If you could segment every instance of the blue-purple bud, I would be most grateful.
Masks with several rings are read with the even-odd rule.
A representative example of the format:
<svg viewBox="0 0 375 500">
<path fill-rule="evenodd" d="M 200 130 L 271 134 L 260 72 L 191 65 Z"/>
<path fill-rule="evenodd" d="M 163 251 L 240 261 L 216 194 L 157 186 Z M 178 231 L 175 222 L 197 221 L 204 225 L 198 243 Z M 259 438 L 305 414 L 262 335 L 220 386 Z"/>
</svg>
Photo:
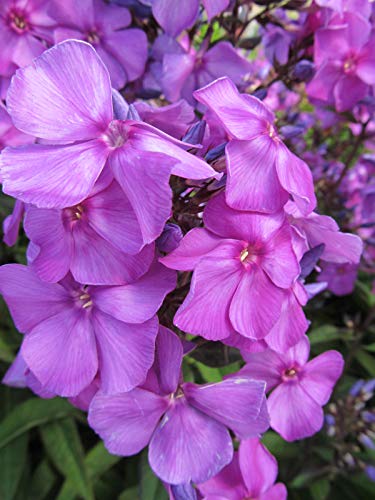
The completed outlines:
<svg viewBox="0 0 375 500">
<path fill-rule="evenodd" d="M 310 81 L 313 77 L 315 72 L 315 68 L 313 63 L 311 61 L 307 60 L 300 60 L 294 67 L 292 71 L 292 78 L 300 82 L 306 82 Z"/>
<path fill-rule="evenodd" d="M 180 242 L 183 237 L 183 233 L 178 225 L 171 223 L 167 223 L 162 233 L 156 241 L 157 248 L 162 252 L 169 253 L 173 251 L 173 250 L 177 248 Z"/>
<path fill-rule="evenodd" d="M 257 98 L 261 100 L 264 100 L 267 96 L 267 89 L 265 88 L 261 88 L 257 90 L 256 90 L 252 95 Z"/>
<path fill-rule="evenodd" d="M 286 126 L 282 126 L 279 130 L 282 135 L 285 139 L 290 139 L 297 136 L 302 134 L 305 130 L 305 127 L 302 125 L 284 125 Z"/>
<path fill-rule="evenodd" d="M 188 143 L 196 145 L 201 144 L 203 140 L 206 126 L 206 122 L 203 120 L 201 120 L 190 127 L 188 131 L 182 139 L 182 141 Z"/>
</svg>

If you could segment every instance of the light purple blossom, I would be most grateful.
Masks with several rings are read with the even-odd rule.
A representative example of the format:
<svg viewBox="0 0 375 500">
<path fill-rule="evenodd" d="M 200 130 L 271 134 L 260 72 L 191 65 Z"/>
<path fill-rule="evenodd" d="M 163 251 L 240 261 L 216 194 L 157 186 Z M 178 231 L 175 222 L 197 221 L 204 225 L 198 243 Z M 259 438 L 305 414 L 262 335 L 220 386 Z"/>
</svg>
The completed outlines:
<svg viewBox="0 0 375 500">
<path fill-rule="evenodd" d="M 313 210 L 316 204 L 312 175 L 307 165 L 300 159 L 290 152 L 280 139 L 274 126 L 274 115 L 261 101 L 254 97 L 244 94 L 239 94 L 235 86 L 229 79 L 224 77 L 193 93 L 196 99 L 210 108 L 214 111 L 231 139 L 226 148 L 228 178 L 226 192 L 227 203 L 232 207 L 241 210 L 250 210 L 268 213 L 275 213 L 283 207 L 291 195 L 303 213 L 308 214 Z"/>
<path fill-rule="evenodd" d="M 206 481 L 217 473 L 233 459 L 233 443 L 227 428 L 232 429 L 241 439 L 256 436 L 268 428 L 268 418 L 264 393 L 264 382 L 254 381 L 247 377 L 237 377 L 217 383 L 200 386 L 181 381 L 182 344 L 173 332 L 161 326 L 157 340 L 155 364 L 153 370 L 157 376 L 152 382 L 129 392 L 111 396 L 99 391 L 94 398 L 89 409 L 89 425 L 100 435 L 109 451 L 114 454 L 129 456 L 137 453 L 149 444 L 148 456 L 150 465 L 155 474 L 168 484 L 197 483 Z"/>
<path fill-rule="evenodd" d="M 280 315 L 300 307 L 291 288 L 300 273 L 297 257 L 293 249 L 291 229 L 282 212 L 271 215 L 233 210 L 225 203 L 224 192 L 211 200 L 204 211 L 203 218 L 205 228 L 193 228 L 184 238 L 177 249 L 160 260 L 169 267 L 181 270 L 194 270 L 190 291 L 183 304 L 176 313 L 174 320 L 176 326 L 187 332 L 197 334 L 211 340 L 221 340 L 237 333 L 253 340 L 263 339 L 268 335 L 279 320 L 288 324 L 288 317 Z M 284 334 L 286 328 L 280 328 Z"/>
<path fill-rule="evenodd" d="M 65 41 L 48 50 L 30 66 L 17 71 L 9 91 L 7 101 L 9 112 L 18 129 L 50 142 L 26 146 L 21 149 L 7 147 L 1 154 L 1 172 L 4 192 L 42 208 L 64 208 L 77 205 L 90 194 L 107 161 L 116 179 L 125 193 L 135 213 L 141 228 L 144 243 L 150 243 L 160 234 L 171 210 L 172 194 L 169 185 L 170 175 L 203 179 L 219 175 L 207 164 L 182 149 L 190 147 L 142 122 L 130 120 L 113 120 L 112 93 L 108 71 L 94 49 L 85 41 Z"/>
<path fill-rule="evenodd" d="M 338 264 L 323 262 L 321 266 L 322 272 L 317 276 L 317 281 L 327 283 L 327 289 L 336 295 L 341 296 L 349 294 L 353 292 L 358 272 L 358 265 L 349 263 L 343 264 Z"/>
<path fill-rule="evenodd" d="M 278 483 L 274 484 L 278 473 L 278 468 L 276 460 L 265 447 L 258 438 L 251 438 L 241 441 L 238 452 L 235 452 L 232 462 L 228 465 L 217 475 L 205 483 L 198 485 L 198 489 L 203 496 L 204 500 L 216 500 L 220 499 L 241 500 L 248 498 L 256 500 L 286 500 L 287 496 L 287 491 L 283 483 Z"/>
<path fill-rule="evenodd" d="M 244 353 L 244 357 L 247 363 L 238 373 L 267 382 L 267 391 L 273 390 L 268 397 L 267 404 L 270 415 L 271 427 L 287 441 L 293 441 L 311 436 L 323 428 L 324 418 L 322 407 L 328 402 L 335 384 L 343 371 L 344 362 L 341 354 L 333 350 L 325 352 L 308 362 L 310 347 L 308 338 L 305 337 L 285 354 L 280 354 L 270 349 L 257 353 Z"/>
<path fill-rule="evenodd" d="M 143 74 L 147 58 L 147 36 L 142 30 L 135 28 L 126 29 L 131 23 L 131 15 L 127 9 L 119 6 L 108 4 L 103 0 L 63 0 L 51 0 L 49 13 L 56 21 L 57 26 L 54 32 L 54 39 L 56 43 L 69 39 L 83 40 L 92 44 L 109 71 L 112 86 L 117 89 L 124 87 L 127 83 L 135 80 Z"/>
<path fill-rule="evenodd" d="M 0 269 L 0 290 L 10 310 L 15 324 L 19 331 L 25 334 L 21 350 L 22 357 L 44 389 L 61 396 L 76 396 L 82 391 L 99 375 L 101 388 L 107 393 L 127 391 L 144 382 L 147 372 L 154 360 L 154 345 L 158 327 L 156 313 L 165 297 L 175 286 L 175 274 L 157 263 L 142 278 L 125 286 L 84 286 L 74 281 L 70 275 L 59 283 L 43 282 L 30 268 L 16 264 L 3 265 Z"/>
</svg>

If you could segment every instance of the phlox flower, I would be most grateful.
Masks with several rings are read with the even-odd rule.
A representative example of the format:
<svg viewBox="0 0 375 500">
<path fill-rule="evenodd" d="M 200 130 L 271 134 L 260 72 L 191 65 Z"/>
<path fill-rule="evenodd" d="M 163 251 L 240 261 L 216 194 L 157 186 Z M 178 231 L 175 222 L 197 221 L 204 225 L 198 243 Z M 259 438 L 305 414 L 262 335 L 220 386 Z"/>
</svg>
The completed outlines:
<svg viewBox="0 0 375 500">
<path fill-rule="evenodd" d="M 154 257 L 154 244 L 144 246 L 141 231 L 134 211 L 118 183 L 112 180 L 110 171 L 104 171 L 90 196 L 77 205 L 63 209 L 42 209 L 31 205 L 27 207 L 24 223 L 25 232 L 33 245 L 37 247 L 38 253 L 32 261 L 31 266 L 42 280 L 53 282 L 60 281 L 70 271 L 75 280 L 81 283 L 98 285 L 107 284 L 112 285 L 129 283 L 143 275 L 149 268 Z"/>
<path fill-rule="evenodd" d="M 317 282 L 325 282 L 327 285 L 327 289 L 334 293 L 336 295 L 341 296 L 349 294 L 353 292 L 358 272 L 358 265 L 349 263 L 343 264 L 336 264 L 327 262 L 323 262 L 321 266 L 322 271 L 320 273 L 317 278 Z"/>
<path fill-rule="evenodd" d="M 250 210 L 267 213 L 274 213 L 281 209 L 291 196 L 304 214 L 310 213 L 316 205 L 312 175 L 307 165 L 287 148 L 280 139 L 274 125 L 274 115 L 260 100 L 255 97 L 240 93 L 230 79 L 225 77 L 219 79 L 194 93 L 195 98 L 200 102 L 210 108 L 217 116 L 231 139 L 226 147 L 227 169 L 228 176 L 226 194 L 227 203 L 233 208 L 240 210 Z"/>
<path fill-rule="evenodd" d="M 51 0 L 49 10 L 50 14 L 56 21 L 57 26 L 54 31 L 54 39 L 56 43 L 69 39 L 83 40 L 92 44 L 109 71 L 112 86 L 117 89 L 124 87 L 126 83 L 136 80 L 143 74 L 147 57 L 147 36 L 142 30 L 135 28 L 126 29 L 131 23 L 131 15 L 128 9 L 119 6 L 108 4 L 103 0 L 63 0 Z"/>
<path fill-rule="evenodd" d="M 65 41 L 51 48 L 34 61 L 32 65 L 17 71 L 8 93 L 7 101 L 9 112 L 17 128 L 27 133 L 48 141 L 50 144 L 35 144 L 18 148 L 6 148 L 1 155 L 1 174 L 4 192 L 41 208 L 63 208 L 75 206 L 88 197 L 107 160 L 115 178 L 125 193 L 135 213 L 140 226 L 144 243 L 150 243 L 160 234 L 170 214 L 172 198 L 169 180 L 171 174 L 193 179 L 204 179 L 218 175 L 206 162 L 181 149 L 191 147 L 159 131 L 150 125 L 138 121 L 113 119 L 112 92 L 108 71 L 94 49 L 84 41 Z"/>
<path fill-rule="evenodd" d="M 165 296 L 175 287 L 175 277 L 173 272 L 156 263 L 151 268 L 149 272 L 133 283 L 122 286 L 86 286 L 76 283 L 69 274 L 62 282 L 52 284 L 41 280 L 31 268 L 16 264 L 0 266 L 0 290 L 9 308 L 15 324 L 19 331 L 25 334 L 21 350 L 24 361 L 45 390 L 61 396 L 76 396 L 88 386 L 98 374 L 103 392 L 113 393 L 129 390 L 144 382 L 147 372 L 154 360 L 154 344 L 158 329 L 157 312 Z"/>
<path fill-rule="evenodd" d="M 240 441 L 238 452 L 235 452 L 232 462 L 228 465 L 218 474 L 203 484 L 198 485 L 198 489 L 203 496 L 203 500 L 216 500 L 220 499 L 235 500 L 242 500 L 246 498 L 250 498 L 256 500 L 286 500 L 287 496 L 287 491 L 283 483 L 278 483 L 274 484 L 278 473 L 278 468 L 276 460 L 260 441 L 257 437 Z"/>
<path fill-rule="evenodd" d="M 167 100 L 174 102 L 182 98 L 192 105 L 197 104 L 193 96 L 193 91 L 202 87 L 222 76 L 227 75 L 237 84 L 241 84 L 246 76 L 251 70 L 252 64 L 246 59 L 228 42 L 218 42 L 212 48 L 207 49 L 207 43 L 203 42 L 197 51 L 186 36 L 178 42 L 164 34 L 158 37 L 154 43 L 153 50 L 153 56 L 156 62 L 151 65 L 151 70 Z"/>
<path fill-rule="evenodd" d="M 217 383 L 201 385 L 181 381 L 182 344 L 173 332 L 161 326 L 157 340 L 153 379 L 149 376 L 149 382 L 143 387 L 139 387 L 129 392 L 109 396 L 100 391 L 96 394 L 90 405 L 88 418 L 90 426 L 98 433 L 111 453 L 125 456 L 134 455 L 149 445 L 148 457 L 150 465 L 155 474 L 168 484 L 195 483 L 204 482 L 217 473 L 233 459 L 233 443 L 227 427 L 242 438 L 253 437 L 268 429 L 268 418 L 264 393 L 264 382 L 254 381 L 247 377 L 237 377 Z"/>
<path fill-rule="evenodd" d="M 297 258 L 293 248 L 291 229 L 282 211 L 272 215 L 232 210 L 226 203 L 223 193 L 210 200 L 202 216 L 206 228 L 193 228 L 182 240 L 178 248 L 160 260 L 168 267 L 181 270 L 194 270 L 190 291 L 184 302 L 175 315 L 174 322 L 178 327 L 187 332 L 200 335 L 211 340 L 219 340 L 224 339 L 237 332 L 247 338 L 258 340 L 267 336 L 280 318 L 284 301 L 293 300 L 289 296 L 289 291 L 299 275 L 300 270 Z M 284 313 L 288 312 L 287 305 Z"/>
<path fill-rule="evenodd" d="M 321 28 L 315 33 L 314 52 L 314 61 L 318 68 L 313 80 L 307 86 L 308 96 L 335 106 L 337 111 L 345 111 L 351 109 L 357 102 L 365 97 L 371 85 L 375 85 L 375 37 L 371 30 L 371 24 L 364 18 L 355 14 L 346 14 L 343 20 L 339 19 L 337 24 L 331 24 L 327 27 Z"/>
<path fill-rule="evenodd" d="M 0 101 L 0 151 L 7 146 L 19 146 L 34 143 L 35 138 L 18 130 L 13 124 L 11 118 L 5 108 Z"/>
<path fill-rule="evenodd" d="M 47 13 L 46 10 L 49 0 L 2 0 L 0 4 L 0 75 L 9 76 L 16 66 L 23 66 L 30 63 L 34 57 L 39 56 L 46 48 L 45 42 L 53 42 L 52 33 L 52 29 L 55 23 Z"/>
<path fill-rule="evenodd" d="M 180 0 L 177 2 L 174 0 L 143 0 L 144 3 L 152 6 L 152 13 L 157 21 L 167 34 L 174 37 L 193 25 L 198 17 L 200 4 L 201 2 L 206 10 L 207 16 L 209 21 L 228 7 L 230 0 Z"/>
<path fill-rule="evenodd" d="M 244 358 L 247 363 L 238 373 L 267 382 L 267 391 L 273 390 L 267 399 L 267 405 L 270 416 L 271 427 L 287 441 L 293 441 L 311 436 L 320 430 L 323 426 L 324 418 L 322 407 L 328 402 L 334 387 L 343 370 L 344 362 L 340 353 L 333 350 L 325 352 L 308 362 L 310 347 L 308 338 L 304 337 L 301 341 L 284 354 L 280 354 L 270 349 L 257 353 L 244 353 Z"/>
</svg>

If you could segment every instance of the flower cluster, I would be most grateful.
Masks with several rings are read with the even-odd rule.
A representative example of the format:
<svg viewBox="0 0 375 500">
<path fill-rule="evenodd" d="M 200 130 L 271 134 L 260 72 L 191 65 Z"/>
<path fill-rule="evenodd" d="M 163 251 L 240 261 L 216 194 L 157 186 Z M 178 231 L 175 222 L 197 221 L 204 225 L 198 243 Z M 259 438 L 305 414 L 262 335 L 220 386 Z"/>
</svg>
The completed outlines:
<svg viewBox="0 0 375 500">
<path fill-rule="evenodd" d="M 198 32 L 198 24 L 216 19 L 227 23 L 235 3 L 237 15 L 248 15 L 250 7 L 226 0 L 189 1 L 155 0 L 107 3 L 101 0 L 39 1 L 5 0 L 0 8 L 0 39 L 11 48 L 0 55 L 0 77 L 7 106 L 0 105 L 0 177 L 4 193 L 15 198 L 14 212 L 4 220 L 4 243 L 14 246 L 21 222 L 27 241 L 27 265 L 10 263 L 0 266 L 0 292 L 23 339 L 20 349 L 3 382 L 14 387 L 27 386 L 42 398 L 63 397 L 88 413 L 88 423 L 114 455 L 131 456 L 148 447 L 149 464 L 174 498 L 286 499 L 285 484 L 276 483 L 278 464 L 259 439 L 270 427 L 288 442 L 310 437 L 324 426 L 324 409 L 345 366 L 342 355 L 331 349 L 310 360 L 309 323 L 304 308 L 310 299 L 325 287 L 338 295 L 352 292 L 365 240 L 365 262 L 373 262 L 374 186 L 365 184 L 374 171 L 373 157 L 365 156 L 350 172 L 342 166 L 332 182 L 343 181 L 339 192 L 353 216 L 345 227 L 358 233 L 342 232 L 333 217 L 319 213 L 314 184 L 326 173 L 323 150 L 309 157 L 308 140 L 300 136 L 309 127 L 307 114 L 291 112 L 300 96 L 272 78 L 272 63 L 284 76 L 284 84 L 308 82 L 306 95 L 320 106 L 318 112 L 346 111 L 372 94 L 375 81 L 374 37 L 370 9 L 357 13 L 351 2 L 315 2 L 309 11 L 292 21 L 281 11 L 278 23 L 263 22 L 265 60 L 252 62 L 236 44 L 242 34 L 233 29 L 235 39 L 215 39 Z M 218 342 L 235 351 L 243 366 L 216 383 L 183 379 L 183 362 L 203 342 Z M 288 110 L 285 124 L 276 118 L 279 110 Z M 294 66 L 289 68 L 289 52 L 298 54 Z M 314 47 L 303 44 L 314 32 Z"/>
</svg>

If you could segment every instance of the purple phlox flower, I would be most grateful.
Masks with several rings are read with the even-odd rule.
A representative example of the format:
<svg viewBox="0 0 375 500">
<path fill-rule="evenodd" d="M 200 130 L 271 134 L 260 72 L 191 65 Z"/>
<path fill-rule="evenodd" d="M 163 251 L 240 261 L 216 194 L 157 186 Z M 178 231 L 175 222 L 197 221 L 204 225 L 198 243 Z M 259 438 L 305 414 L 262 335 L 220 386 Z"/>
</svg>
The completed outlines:
<svg viewBox="0 0 375 500">
<path fill-rule="evenodd" d="M 39 56 L 46 48 L 46 43 L 50 43 L 53 41 L 52 34 L 52 29 L 54 25 L 54 21 L 49 17 L 46 11 L 49 0 L 2 0 L 0 7 L 0 75 L 9 76 L 16 66 L 23 66 L 30 63 L 34 57 Z"/>
<path fill-rule="evenodd" d="M 191 124 L 196 120 L 194 110 L 186 101 L 180 100 L 170 105 L 159 107 L 154 107 L 144 102 L 140 101 L 134 103 L 134 106 L 138 112 L 141 119 L 145 122 L 159 129 L 173 137 L 180 139 L 185 133 Z"/>
<path fill-rule="evenodd" d="M 131 23 L 131 14 L 126 8 L 106 3 L 102 0 L 80 0 L 77 4 L 77 0 L 52 0 L 49 13 L 57 21 L 57 26 L 54 32 L 54 38 L 56 43 L 69 39 L 83 40 L 88 42 L 94 46 L 98 54 L 108 69 L 113 87 L 117 89 L 124 87 L 127 83 L 135 80 L 143 74 L 147 58 L 147 37 L 142 30 L 135 28 L 126 29 Z"/>
<path fill-rule="evenodd" d="M 283 82 L 277 81 L 268 88 L 266 97 L 263 100 L 265 105 L 269 107 L 273 112 L 280 111 L 284 111 L 288 113 L 291 111 L 289 110 L 293 108 L 300 102 L 300 97 L 298 93 L 292 91 L 285 86 Z"/>
<path fill-rule="evenodd" d="M 248 498 L 256 500 L 286 500 L 287 496 L 287 491 L 285 485 L 281 483 L 274 484 L 278 473 L 278 468 L 276 460 L 265 447 L 258 438 L 252 438 L 241 441 L 238 452 L 235 452 L 232 462 L 228 465 L 217 475 L 203 484 L 197 486 L 202 495 L 204 500 L 216 500 L 220 499 L 241 500 Z"/>
<path fill-rule="evenodd" d="M 251 210 L 268 213 L 275 213 L 283 207 L 291 195 L 302 211 L 306 214 L 310 213 L 316 205 L 312 175 L 307 165 L 287 148 L 280 139 L 274 126 L 274 115 L 261 101 L 254 97 L 244 94 L 239 94 L 237 89 L 230 79 L 224 77 L 199 90 L 194 93 L 196 99 L 213 110 L 232 139 L 226 147 L 227 169 L 228 177 L 226 195 L 227 203 L 233 208 L 241 210 Z"/>
<path fill-rule="evenodd" d="M 305 81 L 307 82 L 311 80 L 314 75 L 315 71 L 315 67 L 313 63 L 308 60 L 304 59 L 300 61 L 294 66 L 294 67 L 292 71 L 292 77 L 296 79 L 297 81 L 301 82 Z"/>
<path fill-rule="evenodd" d="M 375 84 L 375 36 L 371 32 L 371 25 L 365 18 L 352 14 L 345 14 L 345 24 L 333 24 L 318 30 L 315 35 L 314 50 L 314 61 L 318 69 L 313 79 L 307 86 L 307 92 L 310 97 L 334 105 L 337 111 L 345 111 L 350 109 L 368 93 L 369 85 Z"/>
<path fill-rule="evenodd" d="M 321 244 L 325 245 L 324 250 L 321 256 L 322 260 L 338 264 L 343 264 L 347 263 L 358 264 L 360 259 L 363 247 L 362 240 L 356 235 L 349 233 L 342 233 L 333 218 L 313 212 L 306 217 L 302 216 L 296 204 L 290 202 L 284 207 L 291 223 L 301 236 L 306 238 L 310 248 L 313 248 Z"/>
<path fill-rule="evenodd" d="M 0 290 L 10 310 L 15 324 L 19 331 L 25 334 L 21 350 L 22 357 L 32 372 L 45 389 L 61 396 L 78 396 L 99 374 L 102 391 L 112 393 L 129 390 L 144 382 L 147 372 L 154 360 L 154 345 L 158 327 L 156 314 L 165 296 L 175 287 L 175 277 L 173 273 L 156 262 L 148 272 L 138 280 L 123 286 L 85 286 L 78 283 L 69 275 L 59 283 L 44 282 L 28 267 L 16 264 L 3 265 L 0 269 Z"/>
<path fill-rule="evenodd" d="M 270 349 L 259 353 L 243 353 L 244 357 L 247 363 L 239 373 L 267 382 L 267 391 L 273 390 L 266 401 L 270 415 L 271 427 L 287 441 L 293 441 L 311 436 L 320 430 L 323 425 L 324 419 L 322 407 L 328 402 L 335 384 L 343 371 L 344 361 L 340 353 L 333 350 L 325 352 L 308 362 L 310 348 L 308 339 L 306 335 L 301 341 L 284 354 L 280 354 Z"/>
<path fill-rule="evenodd" d="M 147 272 L 154 257 L 154 243 L 144 246 L 141 231 L 134 211 L 129 201 L 117 182 L 113 180 L 110 170 L 104 170 L 89 197 L 77 205 L 63 209 L 42 209 L 31 205 L 27 207 L 24 223 L 24 229 L 32 244 L 38 247 L 38 253 L 32 262 L 31 267 L 43 281 L 58 282 L 70 271 L 76 281 L 89 285 L 107 285 L 125 284 L 135 280 Z"/>
<path fill-rule="evenodd" d="M 263 31 L 262 39 L 264 46 L 265 56 L 272 65 L 276 63 L 282 65 L 286 64 L 288 60 L 290 46 L 293 42 L 295 37 L 292 33 L 281 27 L 269 23 Z"/>
<path fill-rule="evenodd" d="M 268 428 L 268 418 L 264 393 L 264 382 L 254 381 L 247 377 L 237 377 L 217 383 L 199 386 L 192 383 L 184 383 L 181 379 L 182 345 L 176 334 L 161 326 L 157 340 L 154 371 L 157 375 L 157 383 L 152 387 L 137 388 L 129 392 L 110 396 L 98 391 L 90 406 L 88 419 L 90 426 L 98 433 L 111 453 L 125 456 L 134 455 L 149 444 L 148 456 L 150 465 L 155 474 L 168 484 L 200 483 L 206 481 L 217 473 L 233 459 L 233 443 L 227 428 L 231 429 L 241 438 L 254 437 Z"/>
<path fill-rule="evenodd" d="M 113 120 L 112 93 L 108 71 L 94 49 L 85 41 L 66 41 L 55 46 L 36 59 L 31 66 L 18 70 L 12 82 L 7 99 L 10 114 L 17 128 L 51 143 L 38 144 L 16 148 L 4 148 L 1 157 L 1 174 L 4 192 L 42 208 L 63 208 L 75 206 L 89 196 L 106 162 L 109 166 L 132 206 L 140 226 L 144 243 L 150 243 L 160 234 L 170 214 L 172 197 L 169 180 L 171 174 L 192 179 L 202 179 L 220 176 L 207 163 L 185 151 L 190 145 L 180 142 L 146 123 L 130 120 Z"/>
<path fill-rule="evenodd" d="M 170 485 L 164 485 L 169 495 L 170 500 L 198 500 L 197 491 L 191 483 L 186 484 Z"/>
<path fill-rule="evenodd" d="M 204 211 L 203 217 L 205 228 L 195 228 L 185 235 L 178 248 L 160 260 L 170 268 L 182 270 L 194 270 L 190 291 L 184 302 L 175 315 L 174 322 L 178 327 L 187 332 L 201 335 L 209 340 L 221 340 L 237 332 L 244 336 L 253 340 L 262 339 L 268 335 L 279 319 L 283 309 L 284 300 L 293 300 L 289 291 L 301 271 L 292 244 L 291 229 L 282 212 L 272 215 L 235 211 L 226 205 L 224 192 L 210 200 Z M 285 312 L 293 305 L 285 306 Z"/>
<path fill-rule="evenodd" d="M 208 21 L 223 11 L 229 6 L 230 0 L 180 0 L 177 2 L 174 0 L 147 0 L 147 4 L 152 6 L 152 12 L 156 20 L 169 36 L 176 37 L 184 30 L 192 26 L 198 17 L 200 4 L 203 4 L 207 14 Z"/>
<path fill-rule="evenodd" d="M 246 76 L 251 70 L 251 63 L 246 59 L 228 42 L 219 42 L 207 50 L 207 43 L 203 42 L 199 50 L 195 50 L 188 40 L 182 39 L 180 43 L 170 38 L 166 35 L 161 35 L 155 42 L 153 49 L 153 55 L 159 63 L 158 70 L 158 78 L 160 86 L 167 100 L 174 102 L 181 98 L 185 99 L 189 104 L 196 105 L 193 95 L 193 91 L 202 87 L 222 76 L 227 75 L 237 84 L 241 84 Z"/>
<path fill-rule="evenodd" d="M 367 0 L 315 0 L 315 3 L 319 6 L 327 10 L 324 14 L 329 21 L 330 19 L 338 14 L 353 13 L 361 16 L 368 19 L 371 13 L 371 3 Z"/>
<path fill-rule="evenodd" d="M 149 18 L 152 14 L 151 8 L 151 4 L 152 0 L 110 0 L 110 4 L 111 3 L 127 7 L 132 10 L 135 16 L 143 18 Z"/>
<path fill-rule="evenodd" d="M 327 283 L 327 289 L 336 295 L 341 296 L 349 294 L 353 292 L 355 283 L 357 278 L 358 268 L 358 264 L 347 263 L 345 264 L 337 264 L 326 262 L 322 262 L 321 266 L 322 272 L 317 276 L 317 281 Z"/>
</svg>

